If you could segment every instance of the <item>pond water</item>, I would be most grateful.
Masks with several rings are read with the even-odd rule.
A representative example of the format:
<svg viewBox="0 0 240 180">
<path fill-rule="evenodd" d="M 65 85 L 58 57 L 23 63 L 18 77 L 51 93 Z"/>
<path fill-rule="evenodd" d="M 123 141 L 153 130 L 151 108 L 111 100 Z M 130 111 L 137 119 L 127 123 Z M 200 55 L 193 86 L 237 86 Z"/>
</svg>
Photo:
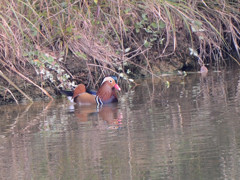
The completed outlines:
<svg viewBox="0 0 240 180">
<path fill-rule="evenodd" d="M 238 179 L 240 175 L 240 70 L 230 70 L 211 72 L 205 77 L 198 73 L 189 74 L 185 76 L 167 76 L 163 78 L 171 83 L 169 89 L 158 79 L 141 80 L 139 85 L 126 92 L 121 92 L 118 104 L 106 106 L 98 109 L 96 107 L 86 106 L 79 107 L 72 105 L 64 98 L 50 102 L 36 102 L 32 104 L 0 106 L 0 179 L 8 180 L 49 179 L 80 179 L 87 180 L 104 179 L 121 180 L 188 179 Z"/>
</svg>

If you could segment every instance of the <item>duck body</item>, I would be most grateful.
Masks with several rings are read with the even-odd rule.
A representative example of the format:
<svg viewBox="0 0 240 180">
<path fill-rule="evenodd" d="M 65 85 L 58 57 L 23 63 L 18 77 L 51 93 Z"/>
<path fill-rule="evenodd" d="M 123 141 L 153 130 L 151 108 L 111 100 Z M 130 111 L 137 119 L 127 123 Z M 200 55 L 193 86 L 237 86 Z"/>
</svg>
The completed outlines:
<svg viewBox="0 0 240 180">
<path fill-rule="evenodd" d="M 118 90 L 119 91 L 121 90 L 117 83 L 116 84 L 115 78 L 111 77 L 105 77 L 100 87 L 97 92 L 93 91 L 87 91 L 85 85 L 81 84 L 77 86 L 73 92 L 74 93 L 69 93 L 67 94 L 72 95 L 71 99 L 76 103 L 82 105 L 94 105 L 92 104 L 100 105 L 107 104 L 111 103 L 118 102 L 118 99 L 116 91 Z"/>
<path fill-rule="evenodd" d="M 60 89 L 61 94 L 65 95 L 66 96 L 71 98 L 71 100 L 74 92 L 75 91 L 64 90 Z M 93 90 L 86 89 L 86 92 L 90 94 L 95 95 L 97 94 L 97 91 Z"/>
</svg>

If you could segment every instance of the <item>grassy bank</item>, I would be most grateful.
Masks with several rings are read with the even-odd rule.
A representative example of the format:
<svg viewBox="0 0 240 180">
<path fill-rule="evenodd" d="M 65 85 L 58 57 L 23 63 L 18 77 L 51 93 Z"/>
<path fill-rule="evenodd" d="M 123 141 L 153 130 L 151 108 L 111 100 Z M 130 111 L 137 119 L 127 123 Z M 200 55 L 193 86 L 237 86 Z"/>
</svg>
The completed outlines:
<svg viewBox="0 0 240 180">
<path fill-rule="evenodd" d="M 80 1 L 72 0 L 63 1 L 57 0 L 32 0 L 28 1 L 20 0 L 13 1 L 3 0 L 0 9 L 0 61 L 1 79 L 5 80 L 0 86 L 0 90 L 4 92 L 12 92 L 9 86 L 9 81 L 19 86 L 14 80 L 18 77 L 38 89 L 49 97 L 55 92 L 48 92 L 45 88 L 57 89 L 61 87 L 70 88 L 73 82 L 81 81 L 95 85 L 106 75 L 115 74 L 127 77 L 135 77 L 150 74 L 156 77 L 162 72 L 185 68 L 191 66 L 206 64 L 220 66 L 226 63 L 224 59 L 228 57 L 239 64 L 240 20 L 240 6 L 238 1 L 217 0 L 213 1 L 208 0 L 204 1 L 150 0 L 137 1 L 121 0 L 112 1 L 106 0 Z M 26 88 L 19 87 L 25 92 Z"/>
</svg>

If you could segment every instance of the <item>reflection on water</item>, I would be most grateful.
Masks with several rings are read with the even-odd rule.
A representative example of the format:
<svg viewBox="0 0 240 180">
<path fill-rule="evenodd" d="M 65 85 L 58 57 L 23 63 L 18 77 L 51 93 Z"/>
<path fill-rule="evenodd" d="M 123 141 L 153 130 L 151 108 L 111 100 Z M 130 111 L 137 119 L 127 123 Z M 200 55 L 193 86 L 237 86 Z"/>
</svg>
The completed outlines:
<svg viewBox="0 0 240 180">
<path fill-rule="evenodd" d="M 74 113 L 75 117 L 77 118 L 78 122 L 85 122 L 92 121 L 92 123 L 96 125 L 99 129 L 100 128 L 106 129 L 104 128 L 116 129 L 120 128 L 122 123 L 122 113 L 118 112 L 118 108 L 117 104 L 110 104 L 100 107 L 96 108 L 96 105 L 90 106 L 86 106 L 74 105 L 74 107 L 72 108 L 68 108 L 71 109 Z"/>
<path fill-rule="evenodd" d="M 108 179 L 214 179 L 237 179 L 240 175 L 240 77 L 239 70 L 232 71 L 210 72 L 204 77 L 199 74 L 190 74 L 185 77 L 165 77 L 171 84 L 170 88 L 166 88 L 159 80 L 145 80 L 138 86 L 127 93 L 121 95 L 120 103 L 99 108 L 88 106 L 79 106 L 70 104 L 67 100 L 62 99 L 51 102 L 38 102 L 28 105 L 20 105 L 0 106 L 0 179 Z"/>
</svg>

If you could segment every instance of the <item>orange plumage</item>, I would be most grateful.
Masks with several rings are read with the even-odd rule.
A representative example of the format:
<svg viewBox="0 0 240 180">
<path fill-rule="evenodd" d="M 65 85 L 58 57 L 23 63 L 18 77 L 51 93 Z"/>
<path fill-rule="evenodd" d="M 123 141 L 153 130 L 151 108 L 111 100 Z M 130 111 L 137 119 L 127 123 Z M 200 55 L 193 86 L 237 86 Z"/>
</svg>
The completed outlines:
<svg viewBox="0 0 240 180">
<path fill-rule="evenodd" d="M 117 83 L 116 82 L 112 77 L 105 77 L 96 95 L 91 94 L 87 92 L 86 93 L 86 89 L 85 85 L 81 84 L 77 86 L 74 91 L 72 97 L 75 103 L 82 104 L 96 104 L 100 105 L 105 104 L 116 102 L 118 102 L 118 98 L 117 95 L 116 90 L 120 91 L 121 90 Z"/>
</svg>

